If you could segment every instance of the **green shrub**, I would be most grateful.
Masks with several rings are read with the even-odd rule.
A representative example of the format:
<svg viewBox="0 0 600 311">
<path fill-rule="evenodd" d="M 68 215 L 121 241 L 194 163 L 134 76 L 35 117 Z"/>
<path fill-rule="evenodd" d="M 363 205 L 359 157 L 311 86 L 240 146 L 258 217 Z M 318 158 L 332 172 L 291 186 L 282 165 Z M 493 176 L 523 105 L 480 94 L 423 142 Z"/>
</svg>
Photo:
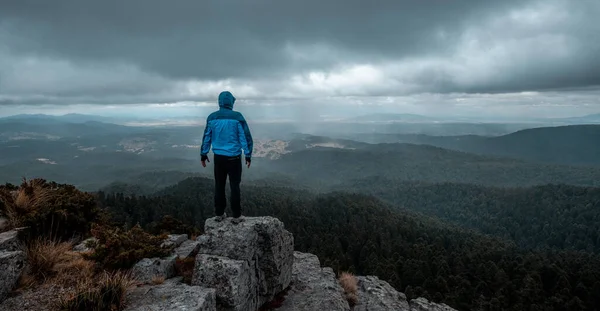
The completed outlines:
<svg viewBox="0 0 600 311">
<path fill-rule="evenodd" d="M 80 191 L 71 185 L 59 184 L 41 179 L 24 180 L 20 186 L 6 185 L 0 186 L 0 214 L 5 215 L 8 221 L 8 229 L 20 227 L 27 227 L 21 231 L 21 238 L 28 240 L 44 237 L 53 240 L 64 241 L 78 235 L 85 235 L 90 230 L 90 223 L 97 221 L 100 213 L 93 195 Z"/>
<path fill-rule="evenodd" d="M 97 262 L 103 267 L 107 269 L 127 269 L 131 267 L 140 260 L 144 258 L 163 257 L 168 256 L 173 249 L 160 246 L 168 236 L 166 234 L 160 235 L 153 235 L 146 232 L 138 225 L 128 230 L 124 230 L 118 227 L 112 227 L 93 223 L 91 231 L 92 235 L 97 239 L 92 252 L 83 256 Z"/>
</svg>

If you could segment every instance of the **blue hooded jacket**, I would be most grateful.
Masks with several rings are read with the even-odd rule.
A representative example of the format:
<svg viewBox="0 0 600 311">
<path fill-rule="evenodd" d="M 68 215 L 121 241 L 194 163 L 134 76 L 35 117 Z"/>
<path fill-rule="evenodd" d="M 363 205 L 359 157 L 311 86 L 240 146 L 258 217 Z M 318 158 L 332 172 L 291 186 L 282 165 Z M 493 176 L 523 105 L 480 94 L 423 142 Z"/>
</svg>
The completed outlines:
<svg viewBox="0 0 600 311">
<path fill-rule="evenodd" d="M 232 110 L 236 99 L 229 91 L 222 91 L 218 98 L 219 110 L 212 113 L 208 116 L 201 146 L 201 156 L 206 156 L 210 150 L 212 144 L 213 153 L 217 155 L 230 156 L 239 156 L 244 151 L 246 159 L 250 159 L 252 155 L 253 145 L 253 141 L 250 130 L 244 117 L 241 113 Z"/>
</svg>

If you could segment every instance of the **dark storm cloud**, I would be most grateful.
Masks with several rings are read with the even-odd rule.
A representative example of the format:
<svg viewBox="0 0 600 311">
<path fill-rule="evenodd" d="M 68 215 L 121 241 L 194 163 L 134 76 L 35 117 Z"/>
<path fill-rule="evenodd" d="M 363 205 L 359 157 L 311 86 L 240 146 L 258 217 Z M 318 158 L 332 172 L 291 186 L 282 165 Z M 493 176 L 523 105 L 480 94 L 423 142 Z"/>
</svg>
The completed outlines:
<svg viewBox="0 0 600 311">
<path fill-rule="evenodd" d="M 319 69 L 347 60 L 376 61 L 380 58 L 395 58 L 416 53 L 433 54 L 442 53 L 460 34 L 464 22 L 509 6 L 510 1 L 491 5 L 478 0 L 464 1 L 414 1 L 380 0 L 375 3 L 361 0 L 339 1 L 306 0 L 300 1 L 206 1 L 118 0 L 96 1 L 66 0 L 48 1 L 10 0 L 2 2 L 1 19 L 6 19 L 17 37 L 11 46 L 14 50 L 86 61 L 123 61 L 138 64 L 143 69 L 174 77 L 213 79 L 270 75 L 290 70 Z M 318 55 L 319 59 L 293 60 L 285 51 L 287 47 L 309 47 L 314 44 L 325 44 L 335 49 L 329 52 L 342 55 Z M 445 39 L 435 35 L 440 29 L 446 32 Z"/>
<path fill-rule="evenodd" d="M 329 1 L 233 0 L 213 1 L 113 0 L 93 1 L 71 0 L 36 1 L 32 0 L 2 0 L 0 4 L 0 96 L 46 96 L 90 103 L 108 101 L 113 102 L 172 101 L 212 97 L 204 95 L 229 86 L 245 89 L 248 97 L 268 97 L 275 92 L 304 97 L 323 95 L 393 95 L 426 92 L 473 92 L 490 93 L 524 91 L 600 85 L 600 47 L 598 15 L 600 11 L 600 0 L 560 0 L 531 1 L 431 0 L 427 1 L 399 0 L 345 0 Z M 335 75 L 316 80 L 302 75 L 315 71 Z M 365 64 L 372 67 L 352 71 L 352 66 Z M 203 83 L 190 90 L 189 80 Z"/>
</svg>

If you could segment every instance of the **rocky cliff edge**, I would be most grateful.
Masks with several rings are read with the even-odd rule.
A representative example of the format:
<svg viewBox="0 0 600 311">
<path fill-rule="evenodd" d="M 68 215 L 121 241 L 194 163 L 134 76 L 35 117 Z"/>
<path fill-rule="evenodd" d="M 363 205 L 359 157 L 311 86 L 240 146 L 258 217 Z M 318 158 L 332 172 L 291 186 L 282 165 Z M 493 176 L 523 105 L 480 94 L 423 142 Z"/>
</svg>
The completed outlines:
<svg viewBox="0 0 600 311">
<path fill-rule="evenodd" d="M 229 218 L 219 223 L 209 218 L 205 224 L 205 233 L 195 240 L 189 240 L 184 236 L 170 236 L 168 243 L 172 243 L 177 247 L 172 257 L 147 259 L 141 261 L 132 269 L 138 280 L 147 282 L 158 277 L 168 279 L 162 284 L 140 286 L 127 295 L 128 311 L 156 310 L 237 311 L 271 310 L 288 311 L 313 311 L 317 310 L 340 311 L 385 311 L 389 310 L 424 311 L 449 311 L 454 310 L 446 305 L 433 303 L 421 298 L 408 301 L 405 295 L 397 291 L 386 282 L 374 276 L 356 276 L 356 300 L 351 304 L 332 268 L 322 267 L 316 255 L 294 251 L 294 240 L 292 234 L 285 229 L 282 222 L 272 217 L 247 217 L 243 223 L 233 224 Z M 191 285 L 183 284 L 180 278 L 174 278 L 174 262 L 176 258 L 196 257 Z"/>
<path fill-rule="evenodd" d="M 164 244 L 175 249 L 170 256 L 163 258 L 146 258 L 138 262 L 131 271 L 136 280 L 143 285 L 131 289 L 126 296 L 126 311 L 135 311 L 308 311 L 324 310 L 331 311 L 448 311 L 455 310 L 445 305 L 433 303 L 421 298 L 408 301 L 405 295 L 397 291 L 386 282 L 374 276 L 350 276 L 351 290 L 342 283 L 331 268 L 321 266 L 319 259 L 313 254 L 295 252 L 293 235 L 285 229 L 281 221 L 272 217 L 247 217 L 243 223 L 233 224 L 230 219 L 219 222 L 209 218 L 205 223 L 205 233 L 194 240 L 188 239 L 187 235 L 170 235 Z M 16 231 L 0 233 L 0 302 L 4 299 L 16 285 L 26 263 L 26 256 L 19 244 Z M 183 278 L 177 276 L 176 265 L 178 259 L 190 262 L 193 267 L 191 282 L 183 282 Z M 75 247 L 73 251 L 86 251 L 85 242 Z"/>
</svg>

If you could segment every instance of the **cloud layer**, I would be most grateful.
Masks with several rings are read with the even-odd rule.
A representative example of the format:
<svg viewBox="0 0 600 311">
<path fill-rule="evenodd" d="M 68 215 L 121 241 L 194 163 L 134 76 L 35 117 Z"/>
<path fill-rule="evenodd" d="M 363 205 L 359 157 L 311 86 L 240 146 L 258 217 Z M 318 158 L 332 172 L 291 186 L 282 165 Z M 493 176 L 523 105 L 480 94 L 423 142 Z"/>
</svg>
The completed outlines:
<svg viewBox="0 0 600 311">
<path fill-rule="evenodd" d="M 426 94 L 440 94 L 454 98 L 462 94 L 500 94 L 520 92 L 558 92 L 568 98 L 579 88 L 600 87 L 600 21 L 600 2 L 596 0 L 487 1 L 473 0 L 444 1 L 380 0 L 372 3 L 358 0 L 319 1 L 233 0 L 219 1 L 106 0 L 102 1 L 61 0 L 49 1 L 7 0 L 0 3 L 0 105 L 73 104 L 134 104 L 213 100 L 221 90 L 228 89 L 244 100 L 320 100 L 324 98 L 353 96 L 367 102 L 374 96 L 406 98 Z"/>
</svg>

